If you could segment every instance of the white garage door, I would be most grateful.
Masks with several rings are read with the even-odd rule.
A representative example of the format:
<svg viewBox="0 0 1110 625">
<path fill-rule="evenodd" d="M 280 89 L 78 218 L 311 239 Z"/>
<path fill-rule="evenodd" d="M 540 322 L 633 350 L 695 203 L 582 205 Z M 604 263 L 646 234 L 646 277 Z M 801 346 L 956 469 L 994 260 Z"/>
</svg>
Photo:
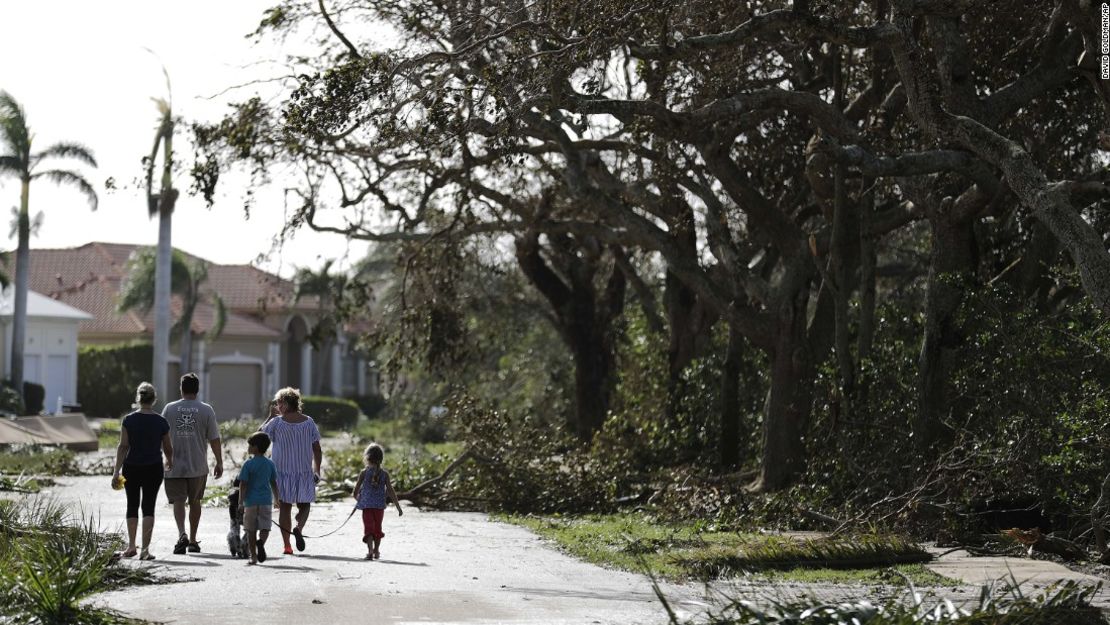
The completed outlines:
<svg viewBox="0 0 1110 625">
<path fill-rule="evenodd" d="M 213 407 L 219 420 L 237 419 L 244 414 L 256 419 L 263 417 L 261 402 L 261 388 L 262 378 L 260 366 L 251 364 L 212 364 L 209 369 L 208 382 L 208 401 Z"/>
</svg>

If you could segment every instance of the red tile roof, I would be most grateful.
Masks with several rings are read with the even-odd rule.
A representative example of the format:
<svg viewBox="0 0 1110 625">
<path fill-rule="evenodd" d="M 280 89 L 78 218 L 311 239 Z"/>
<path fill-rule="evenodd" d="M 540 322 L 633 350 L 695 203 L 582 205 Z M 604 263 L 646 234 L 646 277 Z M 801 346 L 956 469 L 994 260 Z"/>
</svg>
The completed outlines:
<svg viewBox="0 0 1110 625">
<path fill-rule="evenodd" d="M 121 313 L 116 310 L 119 290 L 131 254 L 142 246 L 127 244 L 92 242 L 76 248 L 31 250 L 29 288 L 92 314 L 96 319 L 81 323 L 79 330 L 82 334 L 115 334 L 124 335 L 149 334 L 153 325 L 152 315 L 133 311 Z M 209 263 L 205 291 L 219 293 L 228 309 L 228 318 L 223 332 L 225 336 L 279 337 L 281 333 L 259 322 L 266 313 L 285 310 L 316 311 L 318 303 L 314 298 L 306 298 L 294 303 L 294 286 L 292 282 L 249 265 L 224 265 Z M 214 308 L 202 302 L 194 313 L 193 332 L 202 333 L 211 327 L 214 317 Z M 181 302 L 175 297 L 172 308 L 175 318 L 180 314 Z M 201 260 L 187 254 L 190 259 Z"/>
</svg>

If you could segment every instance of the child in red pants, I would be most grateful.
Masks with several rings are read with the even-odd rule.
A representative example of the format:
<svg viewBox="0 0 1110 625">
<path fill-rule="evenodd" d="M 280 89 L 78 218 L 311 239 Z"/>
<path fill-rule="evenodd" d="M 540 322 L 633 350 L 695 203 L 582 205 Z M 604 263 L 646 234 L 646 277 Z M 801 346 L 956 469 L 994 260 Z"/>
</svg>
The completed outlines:
<svg viewBox="0 0 1110 625">
<path fill-rule="evenodd" d="M 353 491 L 353 496 L 357 501 L 356 508 L 362 510 L 364 529 L 363 541 L 367 546 L 368 551 L 365 559 L 380 559 L 379 548 L 383 537 L 382 522 L 387 501 L 392 501 L 396 507 L 399 516 L 404 514 L 390 482 L 389 474 L 381 467 L 384 456 L 383 448 L 376 443 L 371 443 L 364 451 L 365 470 L 360 474 Z"/>
</svg>

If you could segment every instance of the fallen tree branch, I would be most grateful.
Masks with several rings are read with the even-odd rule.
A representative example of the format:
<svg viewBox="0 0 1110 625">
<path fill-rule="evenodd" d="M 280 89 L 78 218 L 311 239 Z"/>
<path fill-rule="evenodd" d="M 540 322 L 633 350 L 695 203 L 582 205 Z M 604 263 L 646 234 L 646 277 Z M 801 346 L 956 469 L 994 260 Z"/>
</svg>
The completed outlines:
<svg viewBox="0 0 1110 625">
<path fill-rule="evenodd" d="M 448 477 L 465 461 L 474 457 L 470 449 L 466 449 L 453 461 L 449 464 L 439 476 L 431 478 L 417 485 L 411 489 L 397 494 L 398 499 L 407 499 L 411 500 L 422 492 L 431 488 Z"/>
<path fill-rule="evenodd" d="M 797 509 L 798 513 L 804 517 L 816 521 L 839 527 L 845 525 L 846 521 L 806 508 L 798 507 Z"/>
</svg>

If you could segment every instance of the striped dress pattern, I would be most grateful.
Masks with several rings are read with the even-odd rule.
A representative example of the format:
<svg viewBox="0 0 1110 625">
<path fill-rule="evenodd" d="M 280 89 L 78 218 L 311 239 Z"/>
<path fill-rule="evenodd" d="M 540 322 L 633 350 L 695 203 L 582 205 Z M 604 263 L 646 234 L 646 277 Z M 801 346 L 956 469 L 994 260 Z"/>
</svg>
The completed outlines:
<svg viewBox="0 0 1110 625">
<path fill-rule="evenodd" d="M 288 503 L 311 503 L 315 501 L 315 481 L 313 475 L 313 443 L 319 442 L 321 438 L 319 430 L 313 419 L 306 416 L 306 420 L 300 423 L 290 423 L 279 417 L 272 419 L 262 427 L 262 431 L 268 434 L 271 439 L 272 459 L 276 467 L 278 490 L 281 501 Z"/>
</svg>

